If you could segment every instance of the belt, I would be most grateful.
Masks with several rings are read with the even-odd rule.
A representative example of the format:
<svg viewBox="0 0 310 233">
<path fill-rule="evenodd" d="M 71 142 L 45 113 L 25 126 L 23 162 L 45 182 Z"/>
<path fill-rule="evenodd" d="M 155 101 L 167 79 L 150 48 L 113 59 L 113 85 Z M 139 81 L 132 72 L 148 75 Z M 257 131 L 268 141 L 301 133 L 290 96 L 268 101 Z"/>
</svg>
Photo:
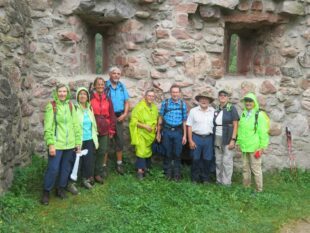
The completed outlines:
<svg viewBox="0 0 310 233">
<path fill-rule="evenodd" d="M 212 135 L 211 133 L 209 134 L 201 135 L 194 133 L 193 134 L 193 135 L 204 138 L 208 137 Z"/>
<path fill-rule="evenodd" d="M 182 126 L 184 125 L 173 126 L 165 125 L 164 124 L 164 129 L 168 129 L 169 130 L 174 131 L 184 128 Z"/>
<path fill-rule="evenodd" d="M 122 111 L 120 112 L 115 112 L 116 117 L 117 117 L 121 116 L 124 112 Z"/>
</svg>

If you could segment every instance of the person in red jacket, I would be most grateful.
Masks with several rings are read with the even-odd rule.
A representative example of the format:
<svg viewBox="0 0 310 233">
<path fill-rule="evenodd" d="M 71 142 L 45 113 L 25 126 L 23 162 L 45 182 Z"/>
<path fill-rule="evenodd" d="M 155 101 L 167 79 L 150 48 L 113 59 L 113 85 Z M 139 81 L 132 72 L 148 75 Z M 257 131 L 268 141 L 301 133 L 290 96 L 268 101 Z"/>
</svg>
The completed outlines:
<svg viewBox="0 0 310 233">
<path fill-rule="evenodd" d="M 106 95 L 104 91 L 105 87 L 105 82 L 103 78 L 97 77 L 94 81 L 94 87 L 95 91 L 92 93 L 91 100 L 91 104 L 95 117 L 97 125 L 98 131 L 98 137 L 99 147 L 95 154 L 95 162 L 94 160 L 95 167 L 94 176 L 96 182 L 103 184 L 103 168 L 102 166 L 104 157 L 108 150 L 108 146 L 109 138 L 111 138 L 115 135 L 116 131 L 116 117 L 113 108 L 112 102 Z"/>
</svg>

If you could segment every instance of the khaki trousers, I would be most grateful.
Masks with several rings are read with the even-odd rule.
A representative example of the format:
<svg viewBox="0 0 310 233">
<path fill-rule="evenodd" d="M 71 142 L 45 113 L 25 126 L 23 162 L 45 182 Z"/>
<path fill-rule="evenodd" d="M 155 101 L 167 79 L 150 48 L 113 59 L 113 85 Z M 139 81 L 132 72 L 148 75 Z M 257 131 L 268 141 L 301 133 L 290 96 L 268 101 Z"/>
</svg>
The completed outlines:
<svg viewBox="0 0 310 233">
<path fill-rule="evenodd" d="M 233 172 L 233 151 L 228 149 L 228 145 L 224 146 L 222 144 L 222 137 L 218 136 L 216 136 L 215 141 L 215 147 L 216 167 L 216 171 L 217 183 L 218 183 L 226 185 L 231 185 L 231 180 Z"/>
<path fill-rule="evenodd" d="M 251 171 L 254 175 L 254 176 L 256 187 L 256 191 L 258 192 L 262 192 L 263 190 L 263 179 L 262 168 L 261 163 L 262 165 L 262 159 L 261 157 L 257 159 L 257 158 L 254 157 L 254 153 L 243 153 L 243 157 L 242 155 L 243 161 L 243 185 L 246 187 L 250 187 L 251 185 Z"/>
</svg>

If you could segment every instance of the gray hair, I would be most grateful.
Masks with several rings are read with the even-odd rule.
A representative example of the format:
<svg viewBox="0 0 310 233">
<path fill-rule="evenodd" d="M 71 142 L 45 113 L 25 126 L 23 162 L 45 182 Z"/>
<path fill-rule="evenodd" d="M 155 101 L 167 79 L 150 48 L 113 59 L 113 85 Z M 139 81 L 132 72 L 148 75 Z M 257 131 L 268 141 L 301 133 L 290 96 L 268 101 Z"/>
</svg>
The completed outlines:
<svg viewBox="0 0 310 233">
<path fill-rule="evenodd" d="M 113 66 L 109 68 L 108 73 L 112 73 L 113 71 L 118 70 L 121 72 L 121 69 L 120 68 L 116 66 Z"/>
</svg>

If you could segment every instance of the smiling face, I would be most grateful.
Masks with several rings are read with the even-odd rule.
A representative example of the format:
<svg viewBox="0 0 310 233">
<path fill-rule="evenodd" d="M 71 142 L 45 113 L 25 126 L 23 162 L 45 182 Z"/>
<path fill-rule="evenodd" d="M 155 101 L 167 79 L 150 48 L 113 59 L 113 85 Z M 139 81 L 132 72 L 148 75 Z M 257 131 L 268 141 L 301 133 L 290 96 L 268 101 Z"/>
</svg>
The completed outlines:
<svg viewBox="0 0 310 233">
<path fill-rule="evenodd" d="M 245 108 L 249 111 L 253 109 L 255 105 L 254 101 L 250 99 L 246 99 L 244 100 L 245 104 Z"/>
<path fill-rule="evenodd" d="M 152 91 L 148 91 L 145 96 L 145 102 L 146 100 L 147 104 L 150 104 L 154 102 L 155 97 L 155 93 Z"/>
<path fill-rule="evenodd" d="M 98 94 L 102 94 L 104 92 L 105 84 L 104 80 L 102 79 L 97 79 L 94 84 L 95 89 Z"/>
<path fill-rule="evenodd" d="M 204 97 L 200 97 L 198 101 L 201 108 L 203 109 L 207 109 L 209 105 L 210 101 L 209 98 Z"/>
<path fill-rule="evenodd" d="M 109 73 L 110 79 L 111 82 L 115 84 L 118 83 L 121 75 L 121 71 L 119 69 L 115 69 L 113 70 Z"/>
<path fill-rule="evenodd" d="M 218 98 L 221 105 L 225 105 L 228 101 L 228 95 L 225 93 L 219 93 L 219 94 Z"/>
<path fill-rule="evenodd" d="M 58 99 L 61 101 L 65 101 L 67 96 L 67 94 L 68 92 L 66 87 L 64 86 L 59 88 L 58 87 L 57 93 Z"/>
<path fill-rule="evenodd" d="M 88 96 L 86 91 L 85 90 L 81 90 L 78 95 L 78 102 L 82 104 L 86 104 L 88 100 Z"/>
</svg>

